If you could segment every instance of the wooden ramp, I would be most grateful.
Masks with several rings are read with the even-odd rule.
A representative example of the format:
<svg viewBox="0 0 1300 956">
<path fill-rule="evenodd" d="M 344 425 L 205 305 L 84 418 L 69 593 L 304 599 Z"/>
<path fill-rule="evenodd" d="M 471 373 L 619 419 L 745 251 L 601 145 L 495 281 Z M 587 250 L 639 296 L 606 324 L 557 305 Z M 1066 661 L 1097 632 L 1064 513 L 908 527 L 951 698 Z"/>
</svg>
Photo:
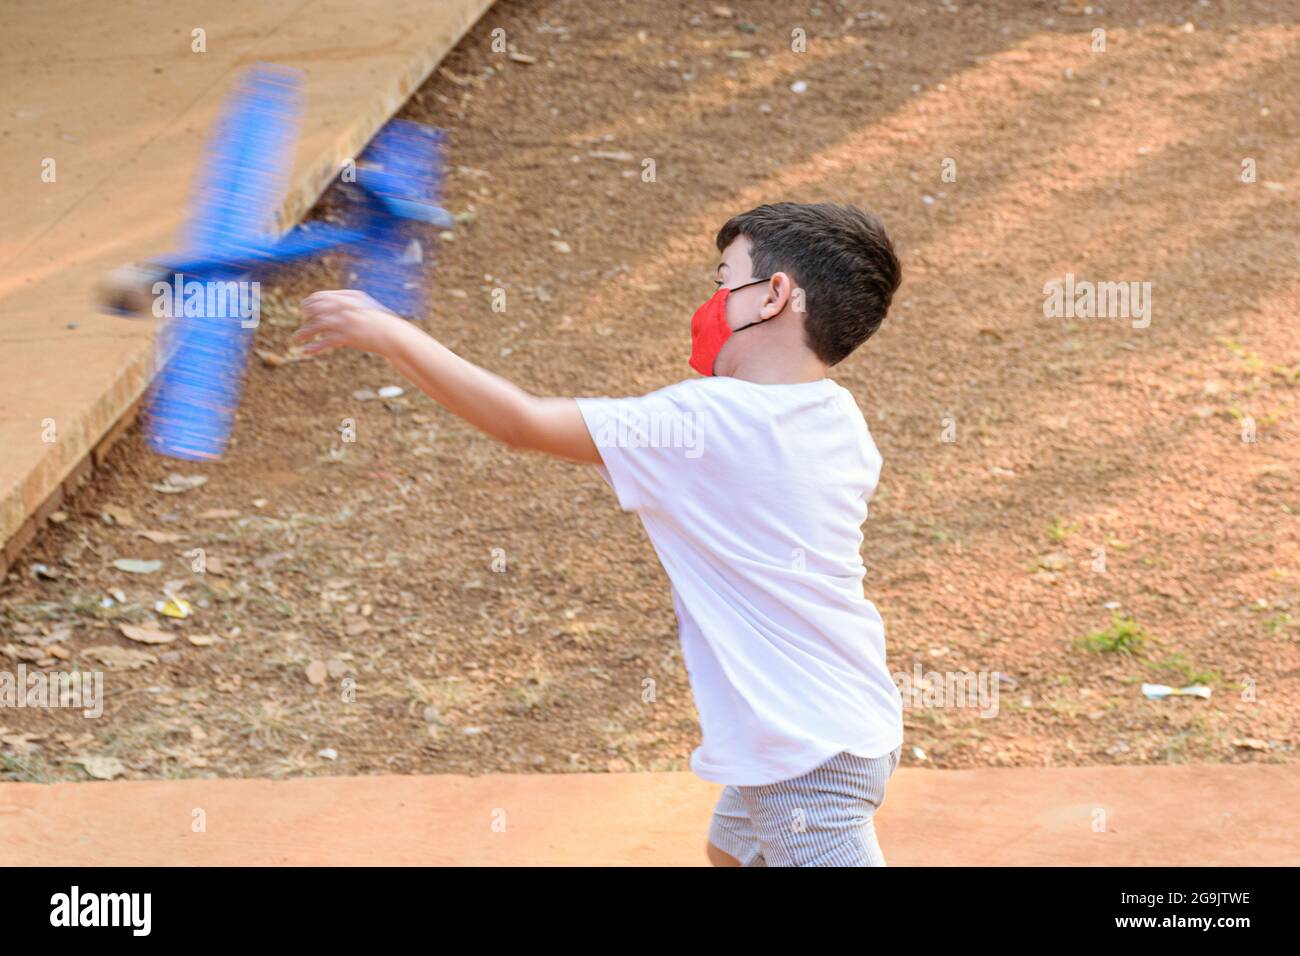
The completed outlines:
<svg viewBox="0 0 1300 956">
<path fill-rule="evenodd" d="M 338 777 L 275 781 L 238 779 L 54 784 L 0 784 L 0 865 L 705 865 L 703 846 L 711 809 L 720 789 L 687 773 Z M 903 769 L 895 774 L 877 824 L 890 865 L 1248 865 L 1300 865 L 1300 765 L 1193 766 L 942 771 Z"/>
<path fill-rule="evenodd" d="M 488 0 L 394 0 L 360 5 L 350 0 L 306 0 L 285 4 L 238 0 L 217 4 L 200 0 L 56 0 L 46 3 L 9 5 L 0 34 L 0 86 L 6 93 L 0 122 L 0 206 L 4 211 L 0 243 L 0 553 L 0 571 L 31 538 L 38 524 L 84 476 L 96 451 L 142 395 L 151 374 L 153 321 L 135 322 L 96 313 L 91 294 L 97 280 L 110 269 L 168 251 L 182 218 L 196 165 L 218 106 L 241 73 L 259 60 L 298 68 L 305 73 L 306 111 L 282 223 L 299 220 L 335 175 L 340 162 L 357 154 L 492 2 Z M 200 30 L 204 52 L 196 52 L 196 30 Z"/>
</svg>

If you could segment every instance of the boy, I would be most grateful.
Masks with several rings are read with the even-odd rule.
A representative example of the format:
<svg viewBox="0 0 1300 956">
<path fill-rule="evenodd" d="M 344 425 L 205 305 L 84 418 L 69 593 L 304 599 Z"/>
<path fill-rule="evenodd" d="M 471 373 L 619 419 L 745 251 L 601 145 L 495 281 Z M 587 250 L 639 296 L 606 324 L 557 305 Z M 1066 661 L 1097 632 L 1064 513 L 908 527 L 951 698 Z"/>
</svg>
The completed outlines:
<svg viewBox="0 0 1300 956">
<path fill-rule="evenodd" d="M 717 291 L 692 318 L 690 365 L 703 376 L 627 400 L 537 398 L 454 354 L 359 292 L 319 292 L 304 300 L 306 322 L 296 335 L 312 353 L 343 345 L 379 354 L 448 410 L 513 448 L 535 450 L 598 467 L 624 509 L 638 513 L 671 581 L 684 658 L 704 732 L 690 764 L 699 777 L 724 784 L 706 848 L 714 865 L 884 865 L 871 820 L 902 750 L 901 698 L 886 666 L 882 620 L 863 592 L 862 525 L 882 462 L 852 395 L 825 375 L 879 328 L 901 278 L 898 261 L 880 220 L 851 206 L 777 203 L 734 216 L 718 233 Z"/>
</svg>

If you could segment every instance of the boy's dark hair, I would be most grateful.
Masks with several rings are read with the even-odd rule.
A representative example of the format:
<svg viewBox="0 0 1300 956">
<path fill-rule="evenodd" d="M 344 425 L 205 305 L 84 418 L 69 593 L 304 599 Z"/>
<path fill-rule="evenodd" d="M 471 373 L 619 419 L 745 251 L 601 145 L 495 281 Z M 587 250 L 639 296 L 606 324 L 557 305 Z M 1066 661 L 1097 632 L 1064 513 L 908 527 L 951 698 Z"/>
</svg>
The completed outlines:
<svg viewBox="0 0 1300 956">
<path fill-rule="evenodd" d="M 881 219 L 854 206 L 829 203 L 807 204 L 784 202 L 764 205 L 733 217 L 717 232 L 716 245 L 721 252 L 739 236 L 750 238 L 753 276 L 764 277 L 780 271 L 787 272 L 805 293 L 805 334 L 809 346 L 826 365 L 836 365 L 878 330 L 901 280 L 901 267 Z"/>
</svg>

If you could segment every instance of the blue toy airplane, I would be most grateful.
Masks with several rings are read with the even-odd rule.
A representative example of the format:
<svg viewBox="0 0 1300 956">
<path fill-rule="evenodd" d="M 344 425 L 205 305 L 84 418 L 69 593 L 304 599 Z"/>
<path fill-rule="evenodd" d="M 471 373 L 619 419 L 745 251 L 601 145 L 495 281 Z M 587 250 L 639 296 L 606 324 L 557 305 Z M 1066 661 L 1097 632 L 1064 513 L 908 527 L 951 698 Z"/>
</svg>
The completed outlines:
<svg viewBox="0 0 1300 956">
<path fill-rule="evenodd" d="M 213 132 L 179 253 L 117 272 L 100 295 L 104 307 L 125 316 L 149 311 L 169 319 L 161 332 L 160 369 L 146 407 L 147 438 L 152 449 L 166 456 L 195 460 L 218 459 L 226 449 L 242 386 L 247 357 L 257 322 L 245 293 L 265 272 L 334 249 L 350 253 L 355 277 L 348 282 L 393 311 L 412 319 L 427 309 L 426 250 L 431 229 L 451 229 L 454 219 L 438 205 L 443 169 L 443 132 L 413 122 L 393 121 L 378 134 L 356 163 L 355 182 L 343 181 L 350 201 L 344 224 L 317 223 L 299 227 L 280 237 L 273 227 L 291 165 L 301 107 L 300 82 L 297 72 L 259 65 L 230 98 Z"/>
</svg>

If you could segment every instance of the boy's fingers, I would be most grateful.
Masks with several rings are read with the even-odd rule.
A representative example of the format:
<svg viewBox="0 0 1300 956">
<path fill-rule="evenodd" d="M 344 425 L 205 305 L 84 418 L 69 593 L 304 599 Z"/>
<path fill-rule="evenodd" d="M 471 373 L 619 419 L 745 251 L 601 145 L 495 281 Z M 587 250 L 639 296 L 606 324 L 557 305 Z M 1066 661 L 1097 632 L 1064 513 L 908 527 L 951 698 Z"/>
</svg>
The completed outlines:
<svg viewBox="0 0 1300 956">
<path fill-rule="evenodd" d="M 304 313 L 310 316 L 323 316 L 344 315 L 358 311 L 358 304 L 340 297 L 326 298 L 304 304 L 303 309 Z"/>
<path fill-rule="evenodd" d="M 368 295 L 358 290 L 344 289 L 340 290 L 321 290 L 311 294 L 301 300 L 303 304 L 317 301 L 329 301 L 338 299 L 358 301 L 368 299 Z"/>
<path fill-rule="evenodd" d="M 303 354 L 315 354 L 338 347 L 339 343 L 337 339 L 333 334 L 325 333 L 302 348 Z"/>
<path fill-rule="evenodd" d="M 344 309 L 336 305 L 331 305 L 318 303 L 304 309 L 303 311 L 308 320 L 306 324 L 330 321 L 336 321 L 345 314 Z"/>
<path fill-rule="evenodd" d="M 314 318 L 301 326 L 293 333 L 292 338 L 295 341 L 305 341 L 324 334 L 328 331 L 328 325 L 322 320 L 318 318 Z"/>
<path fill-rule="evenodd" d="M 303 300 L 302 307 L 307 311 L 333 308 L 338 307 L 339 303 L 336 293 L 317 293 Z"/>
</svg>

